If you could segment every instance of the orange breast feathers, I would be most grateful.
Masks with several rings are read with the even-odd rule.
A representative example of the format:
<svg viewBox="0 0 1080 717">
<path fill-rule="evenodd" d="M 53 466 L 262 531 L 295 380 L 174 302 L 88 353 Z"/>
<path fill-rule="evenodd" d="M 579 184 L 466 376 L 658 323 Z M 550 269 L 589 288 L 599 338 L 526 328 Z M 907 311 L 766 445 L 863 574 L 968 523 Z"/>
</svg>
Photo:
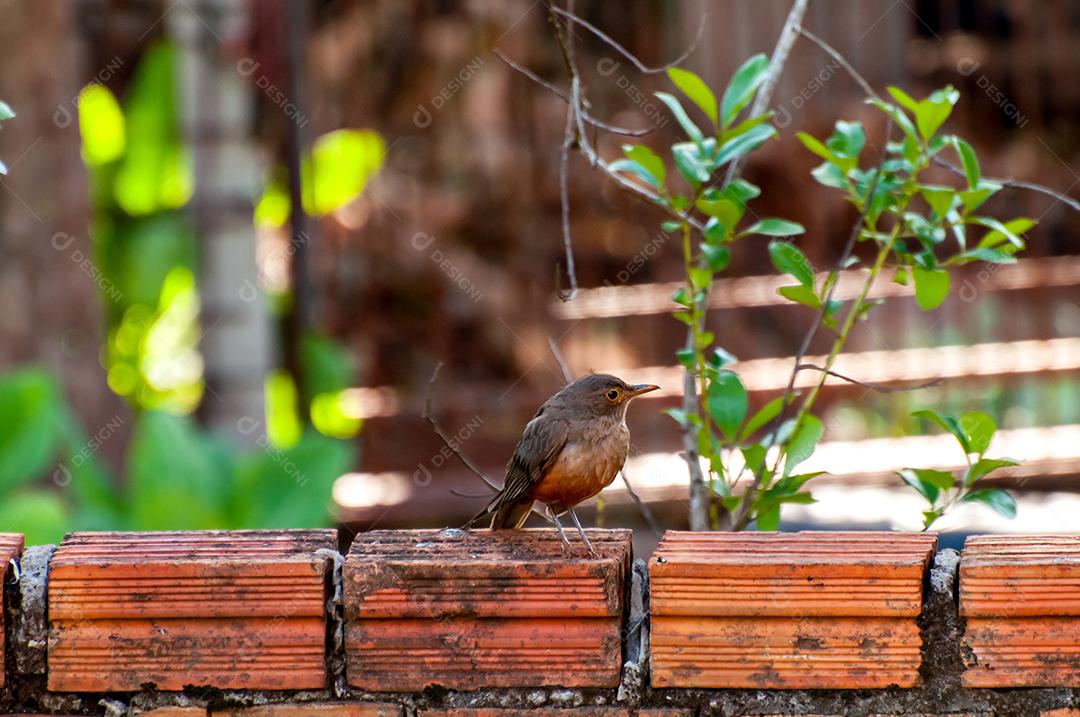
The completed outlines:
<svg viewBox="0 0 1080 717">
<path fill-rule="evenodd" d="M 537 484 L 533 498 L 550 506 L 558 514 L 595 495 L 612 482 L 623 465 L 627 456 L 629 440 L 628 432 L 624 425 L 599 438 L 601 440 L 568 442 L 550 469 Z"/>
</svg>

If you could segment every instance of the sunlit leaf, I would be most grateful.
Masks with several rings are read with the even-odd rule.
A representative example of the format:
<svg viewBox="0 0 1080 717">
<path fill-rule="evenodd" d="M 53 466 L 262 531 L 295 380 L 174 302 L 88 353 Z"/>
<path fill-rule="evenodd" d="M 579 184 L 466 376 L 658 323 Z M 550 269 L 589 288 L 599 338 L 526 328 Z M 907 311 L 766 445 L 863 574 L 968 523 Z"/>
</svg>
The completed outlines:
<svg viewBox="0 0 1080 717">
<path fill-rule="evenodd" d="M 704 140 L 704 135 L 694 122 L 690 119 L 685 110 L 677 98 L 668 93 L 662 92 L 655 92 L 655 96 L 659 99 L 666 105 L 689 138 L 700 147 Z"/>
<path fill-rule="evenodd" d="M 950 282 L 948 272 L 943 270 L 926 270 L 914 265 L 912 269 L 912 276 L 914 281 L 916 302 L 920 308 L 925 311 L 937 308 L 947 297 Z"/>
<path fill-rule="evenodd" d="M 124 116 L 119 104 L 111 92 L 101 84 L 93 83 L 84 88 L 79 95 L 77 104 L 79 129 L 82 142 L 82 155 L 88 165 L 101 165 L 118 159 L 124 152 L 126 144 L 126 128 Z"/>
<path fill-rule="evenodd" d="M 673 83 L 696 105 L 707 115 L 714 125 L 718 124 L 717 101 L 712 91 L 702 79 L 692 72 L 679 68 L 669 68 L 666 73 Z"/>
<path fill-rule="evenodd" d="M 1005 518 L 1014 519 L 1017 513 L 1017 506 L 1014 498 L 1005 490 L 998 488 L 987 488 L 973 491 L 962 498 L 962 502 L 976 502 L 984 504 Z"/>
</svg>

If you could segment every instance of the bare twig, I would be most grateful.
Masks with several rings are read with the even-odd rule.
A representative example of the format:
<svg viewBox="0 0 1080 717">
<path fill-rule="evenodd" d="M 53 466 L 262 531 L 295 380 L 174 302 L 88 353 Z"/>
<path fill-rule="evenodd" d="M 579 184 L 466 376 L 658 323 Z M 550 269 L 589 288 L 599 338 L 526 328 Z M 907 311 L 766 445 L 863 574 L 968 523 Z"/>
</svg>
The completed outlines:
<svg viewBox="0 0 1080 717">
<path fill-rule="evenodd" d="M 877 92 L 875 92 L 869 83 L 837 50 L 815 34 L 801 27 L 798 33 L 815 44 L 845 69 L 849 75 L 860 87 L 866 96 L 871 97 L 880 98 Z"/>
<path fill-rule="evenodd" d="M 571 301 L 576 295 L 578 288 L 574 260 L 571 231 L 569 220 L 569 202 L 568 179 L 569 156 L 570 150 L 575 140 L 574 121 L 576 101 L 579 85 L 579 81 L 576 75 L 572 78 L 572 96 L 574 100 L 568 103 L 564 139 L 561 147 L 559 184 L 560 190 L 562 236 L 567 275 L 570 283 L 569 292 L 558 291 L 559 298 L 563 301 Z"/>
<path fill-rule="evenodd" d="M 940 378 L 914 386 L 890 386 L 869 382 L 864 382 L 823 367 L 808 363 L 801 363 L 796 366 L 795 371 L 810 370 L 818 371 L 852 384 L 857 385 L 881 393 L 895 393 L 919 390 L 935 386 L 943 382 L 945 378 Z"/>
<path fill-rule="evenodd" d="M 496 492 L 500 490 L 499 486 L 485 476 L 464 454 L 456 443 L 445 433 L 432 414 L 431 409 L 433 388 L 443 365 L 440 361 L 434 369 L 430 379 L 425 397 L 424 410 L 422 415 L 432 426 L 435 433 L 442 441 L 460 460 L 468 469 L 482 480 L 485 484 Z"/>
<path fill-rule="evenodd" d="M 625 466 L 620 472 L 624 484 L 632 500 L 636 503 L 646 522 L 657 537 L 661 537 L 662 531 L 648 506 L 637 494 L 634 490 L 627 476 Z"/>
<path fill-rule="evenodd" d="M 552 5 L 551 9 L 557 14 L 586 29 L 613 49 L 622 55 L 640 71 L 647 74 L 655 74 L 663 72 L 684 62 L 695 49 L 702 35 L 706 22 L 706 13 L 703 12 L 697 33 L 690 45 L 678 58 L 664 65 L 657 67 L 646 66 L 643 62 L 604 32 L 568 9 L 563 9 Z"/>
<path fill-rule="evenodd" d="M 860 87 L 868 97 L 881 99 L 880 95 L 872 88 L 867 80 L 833 47 L 821 38 L 804 28 L 800 28 L 800 34 L 815 44 L 839 64 Z M 1008 178 L 983 177 L 986 181 L 998 184 L 1002 187 L 1032 191 L 1049 196 L 1065 204 L 1075 211 L 1080 211 L 1080 201 L 1072 198 L 1051 188 L 1036 183 Z M 961 176 L 965 175 L 963 169 L 939 156 L 932 157 L 933 163 Z"/>
<path fill-rule="evenodd" d="M 1065 204 L 1075 211 L 1080 211 L 1080 201 L 1045 186 L 1030 182 L 1008 178 L 1000 178 L 984 177 L 985 181 L 995 183 L 1007 188 L 1024 189 L 1047 195 Z M 965 176 L 965 170 L 936 155 L 932 160 L 935 164 L 961 176 Z"/>
<path fill-rule="evenodd" d="M 550 349 L 556 361 L 559 366 L 565 381 L 568 384 L 574 382 L 574 377 L 565 360 L 555 340 L 549 335 L 547 338 Z"/>
</svg>

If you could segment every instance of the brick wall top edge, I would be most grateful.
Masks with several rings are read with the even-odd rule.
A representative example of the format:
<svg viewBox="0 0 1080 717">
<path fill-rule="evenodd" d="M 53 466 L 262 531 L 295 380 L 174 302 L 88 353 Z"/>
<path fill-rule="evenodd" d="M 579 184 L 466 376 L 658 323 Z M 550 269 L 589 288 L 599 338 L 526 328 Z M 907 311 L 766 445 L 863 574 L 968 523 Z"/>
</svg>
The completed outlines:
<svg viewBox="0 0 1080 717">
<path fill-rule="evenodd" d="M 575 562 L 604 562 L 625 557 L 631 543 L 632 531 L 623 529 L 615 530 L 589 529 L 587 533 L 596 553 L 595 557 L 582 545 L 576 545 L 580 538 L 570 534 L 571 549 L 564 549 L 556 530 L 541 528 L 511 531 L 471 530 L 391 530 L 362 533 L 353 542 L 348 554 L 348 559 L 375 558 L 413 562 L 460 560 L 478 564 L 494 561 L 505 563 L 528 563 L 540 560 L 549 561 L 553 553 L 564 554 Z"/>
<path fill-rule="evenodd" d="M 847 565 L 870 564 L 899 564 L 924 565 L 937 545 L 937 534 L 870 532 L 848 532 L 836 533 L 814 532 L 784 533 L 697 533 L 668 531 L 664 535 L 652 559 L 652 563 L 695 562 L 746 564 L 840 564 Z"/>
<path fill-rule="evenodd" d="M 54 567 L 67 565 L 113 563 L 179 563 L 236 560 L 279 563 L 293 561 L 310 562 L 316 550 L 337 548 L 337 536 L 335 530 L 293 530 L 267 531 L 209 531 L 72 533 L 65 536 L 50 563 Z"/>
<path fill-rule="evenodd" d="M 17 533 L 0 533 L 0 557 L 5 563 L 11 559 L 21 554 L 24 547 L 24 535 Z"/>
</svg>

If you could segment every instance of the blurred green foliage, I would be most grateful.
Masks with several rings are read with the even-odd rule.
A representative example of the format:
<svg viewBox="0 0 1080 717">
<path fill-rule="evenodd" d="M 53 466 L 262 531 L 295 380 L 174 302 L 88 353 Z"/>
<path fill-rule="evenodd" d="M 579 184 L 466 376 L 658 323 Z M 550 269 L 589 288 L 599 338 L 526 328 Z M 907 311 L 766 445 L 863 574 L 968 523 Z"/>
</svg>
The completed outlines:
<svg viewBox="0 0 1080 717">
<path fill-rule="evenodd" d="M 146 51 L 121 101 L 101 84 L 87 85 L 77 99 L 83 157 L 90 179 L 94 256 L 102 278 L 98 284 L 105 308 L 108 337 L 101 353 L 110 389 L 127 399 L 132 413 L 119 414 L 88 436 L 67 405 L 55 377 L 29 366 L 0 377 L 0 529 L 26 533 L 28 544 L 54 542 L 71 530 L 319 527 L 332 520 L 331 483 L 355 463 L 355 448 L 344 440 L 356 435 L 361 423 L 348 412 L 347 389 L 355 383 L 355 369 L 348 351 L 328 338 L 308 333 L 300 339 L 302 381 L 313 398 L 307 412 L 301 412 L 293 378 L 285 371 L 273 371 L 266 382 L 266 424 L 243 427 L 257 437 L 255 448 L 242 452 L 200 428 L 190 416 L 204 398 L 196 267 L 197 245 L 182 211 L 194 191 L 191 161 L 177 129 L 173 49 L 164 41 Z M 364 130 L 340 130 L 320 137 L 302 167 L 305 209 L 316 216 L 332 212 L 354 199 L 381 165 L 386 145 L 378 134 Z M 261 226 L 281 227 L 288 218 L 289 204 L 283 176 L 275 176 L 258 205 Z M 131 429 L 121 477 L 109 475 L 98 450 L 116 434 Z M 287 306 L 290 297 L 282 296 L 270 306 Z M 313 427 L 303 425 L 301 413 L 310 413 Z M 14 115 L 0 103 L 0 120 Z"/>
</svg>

